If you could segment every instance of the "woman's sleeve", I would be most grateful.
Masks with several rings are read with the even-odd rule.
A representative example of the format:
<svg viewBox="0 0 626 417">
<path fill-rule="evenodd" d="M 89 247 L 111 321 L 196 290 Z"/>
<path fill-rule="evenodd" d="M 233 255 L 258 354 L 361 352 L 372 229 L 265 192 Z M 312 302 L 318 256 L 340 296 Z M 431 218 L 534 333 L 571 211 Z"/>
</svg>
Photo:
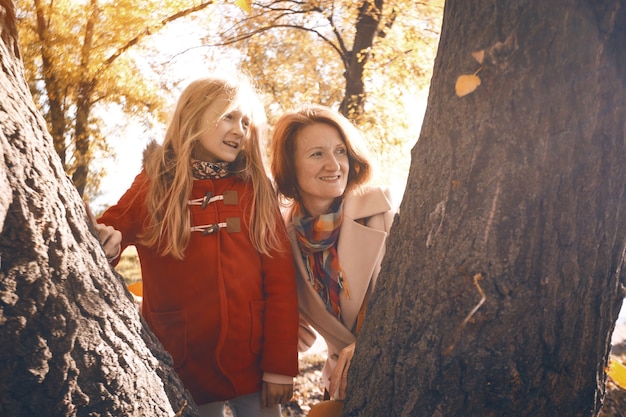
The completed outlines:
<svg viewBox="0 0 626 417">
<path fill-rule="evenodd" d="M 304 352 L 311 348 L 317 339 L 317 335 L 310 325 L 300 316 L 299 324 L 298 341 L 298 352 Z"/>
</svg>

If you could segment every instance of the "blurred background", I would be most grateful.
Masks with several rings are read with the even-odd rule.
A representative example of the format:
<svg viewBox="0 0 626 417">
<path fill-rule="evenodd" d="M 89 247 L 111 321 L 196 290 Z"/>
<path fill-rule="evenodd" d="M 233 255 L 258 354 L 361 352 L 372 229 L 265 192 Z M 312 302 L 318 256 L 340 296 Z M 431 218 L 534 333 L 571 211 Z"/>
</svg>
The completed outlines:
<svg viewBox="0 0 626 417">
<path fill-rule="evenodd" d="M 444 0 L 310 1 L 256 0 L 250 9 L 246 0 L 233 1 L 148 0 L 138 3 L 131 0 L 59 0 L 48 2 L 22 0 L 16 3 L 23 60 L 31 92 L 47 122 L 58 154 L 79 192 L 97 214 L 117 200 L 140 170 L 142 150 L 150 140 L 161 141 L 168 115 L 181 91 L 191 80 L 214 72 L 225 73 L 238 69 L 250 75 L 263 95 L 270 127 L 282 113 L 305 103 L 323 104 L 338 109 L 363 131 L 378 166 L 376 180 L 391 187 L 399 200 L 403 192 L 410 161 L 410 151 L 418 138 L 426 104 L 427 92 L 439 38 Z"/>
</svg>

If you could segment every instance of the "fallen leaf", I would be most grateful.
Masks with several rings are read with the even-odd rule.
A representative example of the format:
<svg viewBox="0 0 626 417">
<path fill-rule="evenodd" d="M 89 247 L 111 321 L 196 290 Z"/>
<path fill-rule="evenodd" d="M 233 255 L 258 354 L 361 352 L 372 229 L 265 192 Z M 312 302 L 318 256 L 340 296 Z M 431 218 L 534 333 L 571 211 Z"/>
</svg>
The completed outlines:
<svg viewBox="0 0 626 417">
<path fill-rule="evenodd" d="M 477 75 L 473 74 L 466 74 L 458 77 L 456 82 L 455 89 L 457 96 L 462 97 L 475 91 L 477 87 L 481 84 L 481 80 Z"/>
<path fill-rule="evenodd" d="M 607 374 L 621 389 L 626 389 L 626 367 L 618 361 L 615 357 L 611 356 L 609 360 L 609 366 Z"/>
</svg>

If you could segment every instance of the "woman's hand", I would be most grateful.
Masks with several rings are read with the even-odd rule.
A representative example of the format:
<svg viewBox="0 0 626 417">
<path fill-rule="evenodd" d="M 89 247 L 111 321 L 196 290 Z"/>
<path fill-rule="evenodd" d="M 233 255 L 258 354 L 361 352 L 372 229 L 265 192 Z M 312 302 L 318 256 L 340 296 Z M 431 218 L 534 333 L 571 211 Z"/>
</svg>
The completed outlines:
<svg viewBox="0 0 626 417">
<path fill-rule="evenodd" d="M 284 404 L 290 401 L 293 395 L 293 384 L 277 384 L 263 381 L 261 392 L 261 402 L 262 408 L 271 407 L 280 404 Z"/>
<path fill-rule="evenodd" d="M 337 400 L 345 400 L 347 387 L 347 376 L 350 365 L 355 349 L 355 342 L 342 349 L 337 360 L 337 363 L 330 377 L 329 391 L 332 397 Z"/>
</svg>

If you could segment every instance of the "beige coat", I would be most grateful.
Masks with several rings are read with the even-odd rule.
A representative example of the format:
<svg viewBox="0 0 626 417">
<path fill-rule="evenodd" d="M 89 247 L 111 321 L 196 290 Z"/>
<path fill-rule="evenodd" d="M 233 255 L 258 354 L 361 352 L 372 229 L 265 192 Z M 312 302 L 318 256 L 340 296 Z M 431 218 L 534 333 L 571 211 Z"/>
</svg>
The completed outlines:
<svg viewBox="0 0 626 417">
<path fill-rule="evenodd" d="M 328 357 L 323 372 L 324 381 L 328 389 L 328 380 L 341 350 L 355 341 L 354 329 L 359 312 L 367 293 L 373 291 L 380 269 L 380 265 L 385 252 L 386 239 L 393 220 L 394 213 L 389 192 L 380 188 L 371 188 L 350 193 L 345 196 L 344 209 L 344 216 L 338 239 L 338 258 L 349 295 L 344 290 L 340 299 L 343 323 L 327 311 L 326 306 L 311 284 L 295 234 L 295 227 L 290 223 L 291 213 L 287 213 L 287 225 L 296 263 L 298 298 L 301 322 L 299 350 L 303 351 L 309 348 L 315 340 L 315 334 L 308 328 L 307 324 L 316 330 L 325 340 L 328 347 Z M 357 220 L 365 221 L 365 225 L 358 223 Z"/>
</svg>

